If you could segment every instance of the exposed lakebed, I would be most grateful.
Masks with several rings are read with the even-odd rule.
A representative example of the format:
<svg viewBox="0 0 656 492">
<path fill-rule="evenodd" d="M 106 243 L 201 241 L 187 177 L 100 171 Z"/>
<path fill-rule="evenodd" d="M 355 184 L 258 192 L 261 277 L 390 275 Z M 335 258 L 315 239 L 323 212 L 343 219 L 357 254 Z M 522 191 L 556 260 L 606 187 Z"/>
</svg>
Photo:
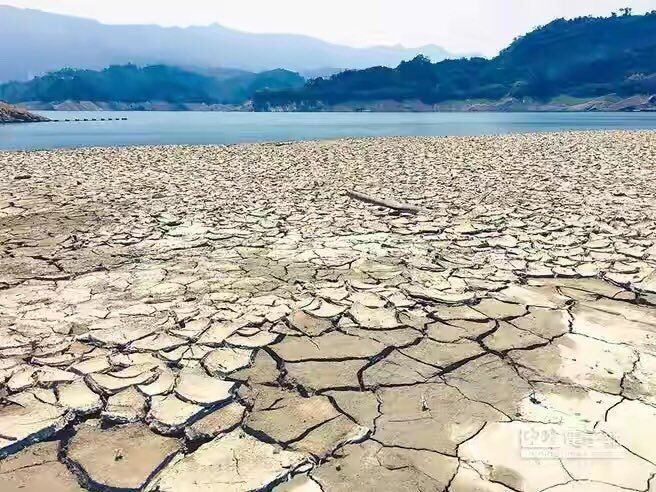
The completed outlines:
<svg viewBox="0 0 656 492">
<path fill-rule="evenodd" d="M 291 491 L 409 490 L 605 492 L 652 489 L 656 472 L 656 247 L 655 132 L 569 132 L 494 137 L 394 138 L 229 146 L 85 149 L 2 153 L 0 187 L 0 489 L 11 490 Z M 417 207 L 417 214 L 362 202 L 351 190 Z"/>
</svg>

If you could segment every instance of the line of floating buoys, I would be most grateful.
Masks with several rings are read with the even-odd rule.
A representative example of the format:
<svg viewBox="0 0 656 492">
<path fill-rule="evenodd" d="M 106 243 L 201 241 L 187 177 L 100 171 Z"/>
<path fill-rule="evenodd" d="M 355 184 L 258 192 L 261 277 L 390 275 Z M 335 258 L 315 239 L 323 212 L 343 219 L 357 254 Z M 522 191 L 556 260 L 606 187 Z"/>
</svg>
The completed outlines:
<svg viewBox="0 0 656 492">
<path fill-rule="evenodd" d="M 126 121 L 129 119 L 126 117 L 120 117 L 118 118 L 87 118 L 79 119 L 81 118 L 69 119 L 61 119 L 63 120 L 54 119 L 48 120 L 51 122 L 83 122 L 106 121 Z"/>
</svg>

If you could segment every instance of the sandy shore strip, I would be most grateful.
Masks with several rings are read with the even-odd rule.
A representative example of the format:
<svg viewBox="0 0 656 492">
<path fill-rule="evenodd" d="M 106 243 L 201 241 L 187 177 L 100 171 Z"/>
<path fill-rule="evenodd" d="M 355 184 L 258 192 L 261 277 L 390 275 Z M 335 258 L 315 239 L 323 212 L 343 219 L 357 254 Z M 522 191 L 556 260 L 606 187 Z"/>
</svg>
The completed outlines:
<svg viewBox="0 0 656 492">
<path fill-rule="evenodd" d="M 656 132 L 574 132 L 493 137 L 389 138 L 228 146 L 116 148 L 0 153 L 0 481 L 2 490 L 316 491 L 445 490 L 452 492 L 656 490 Z M 393 209 L 374 202 L 392 200 Z"/>
</svg>

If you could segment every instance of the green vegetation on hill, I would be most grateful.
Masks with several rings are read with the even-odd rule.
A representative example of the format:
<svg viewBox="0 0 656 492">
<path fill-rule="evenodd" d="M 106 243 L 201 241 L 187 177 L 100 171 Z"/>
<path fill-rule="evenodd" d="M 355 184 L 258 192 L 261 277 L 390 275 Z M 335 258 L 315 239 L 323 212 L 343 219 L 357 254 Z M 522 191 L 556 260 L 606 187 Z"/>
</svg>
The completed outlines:
<svg viewBox="0 0 656 492">
<path fill-rule="evenodd" d="M 258 73 L 235 71 L 235 76 L 215 76 L 211 74 L 164 65 L 140 67 L 133 65 L 109 66 L 102 71 L 66 69 L 50 73 L 27 82 L 10 82 L 0 86 L 0 99 L 13 103 L 32 101 L 113 101 L 128 102 L 158 101 L 178 103 L 240 104 L 250 100 L 254 92 L 260 90 L 271 90 L 303 86 L 304 80 L 299 74 L 285 70 L 276 70 Z"/>
<path fill-rule="evenodd" d="M 493 59 L 478 58 L 451 60 L 434 63 L 422 55 L 401 64 L 396 68 L 375 67 L 364 70 L 349 70 L 325 79 L 313 79 L 300 88 L 260 91 L 254 95 L 254 106 L 257 111 L 281 107 L 301 110 L 359 101 L 392 100 L 397 101 L 418 100 L 429 105 L 447 101 L 473 99 L 530 98 L 545 101 L 561 95 L 576 97 L 594 97 L 613 93 L 622 96 L 656 93 L 656 11 L 642 16 L 632 16 L 627 10 L 626 15 L 603 18 L 584 17 L 571 20 L 558 19 L 517 39 Z"/>
</svg>

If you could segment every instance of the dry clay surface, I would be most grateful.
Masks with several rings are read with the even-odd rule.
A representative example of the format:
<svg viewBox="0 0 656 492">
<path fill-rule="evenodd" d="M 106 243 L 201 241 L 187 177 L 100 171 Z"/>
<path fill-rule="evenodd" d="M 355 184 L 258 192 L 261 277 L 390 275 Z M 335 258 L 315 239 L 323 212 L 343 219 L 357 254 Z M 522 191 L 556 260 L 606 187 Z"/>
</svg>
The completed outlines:
<svg viewBox="0 0 656 492">
<path fill-rule="evenodd" d="M 0 488 L 3 492 L 101 490 L 201 491 L 517 491 L 656 491 L 656 132 L 594 132 L 464 138 L 397 138 L 234 146 L 103 149 L 0 153 Z M 345 193 L 352 190 L 420 207 L 416 214 L 364 203 Z"/>
</svg>

